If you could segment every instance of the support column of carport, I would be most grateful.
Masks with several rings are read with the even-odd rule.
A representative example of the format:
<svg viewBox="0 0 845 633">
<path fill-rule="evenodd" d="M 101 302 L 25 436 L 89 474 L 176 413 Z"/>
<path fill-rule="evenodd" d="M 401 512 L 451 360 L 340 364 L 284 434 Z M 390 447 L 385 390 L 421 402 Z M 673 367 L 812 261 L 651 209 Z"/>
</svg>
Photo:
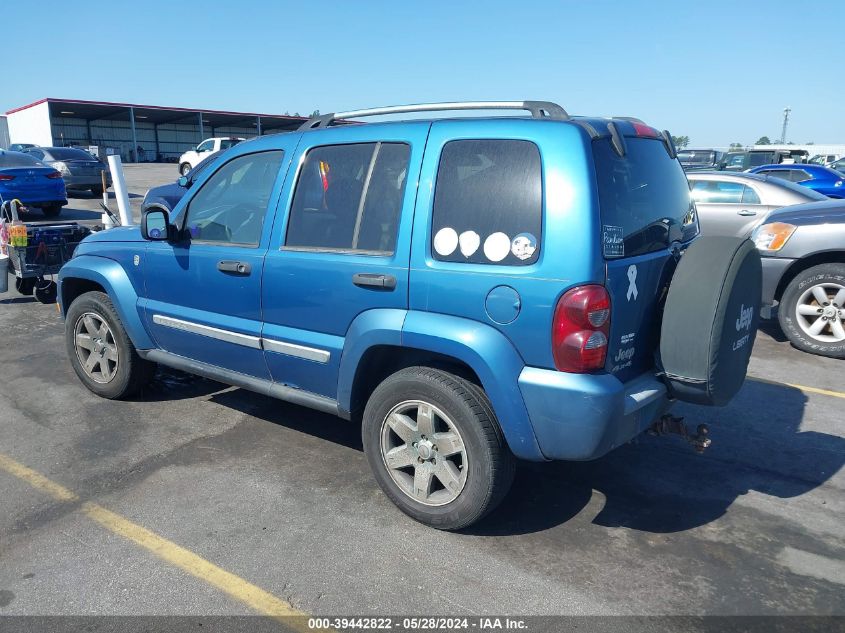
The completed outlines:
<svg viewBox="0 0 845 633">
<path fill-rule="evenodd" d="M 129 162 L 140 162 L 138 154 L 138 147 L 135 123 L 134 111 L 134 107 L 129 107 L 129 115 L 132 138 L 132 150 L 129 155 L 131 157 L 134 155 L 135 160 Z"/>
<path fill-rule="evenodd" d="M 262 135 L 262 132 L 261 117 L 259 116 L 256 117 L 257 123 L 257 135 L 260 136 Z"/>
</svg>

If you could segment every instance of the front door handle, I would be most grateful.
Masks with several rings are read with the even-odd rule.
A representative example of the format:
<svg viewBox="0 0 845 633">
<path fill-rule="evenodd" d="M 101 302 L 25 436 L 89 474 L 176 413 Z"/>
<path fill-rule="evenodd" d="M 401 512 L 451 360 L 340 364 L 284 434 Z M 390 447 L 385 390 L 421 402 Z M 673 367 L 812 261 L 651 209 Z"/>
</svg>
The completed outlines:
<svg viewBox="0 0 845 633">
<path fill-rule="evenodd" d="M 217 263 L 217 269 L 222 272 L 227 273 L 248 276 L 251 272 L 251 266 L 249 263 L 230 260 L 222 260 Z"/>
<path fill-rule="evenodd" d="M 741 216 L 755 216 L 758 212 L 751 210 L 744 209 L 737 212 L 737 214 Z"/>
<path fill-rule="evenodd" d="M 396 286 L 396 279 L 393 275 L 389 275 L 368 273 L 355 273 L 353 276 L 353 283 L 358 286 L 365 287 L 371 287 L 382 288 L 388 290 L 393 290 Z"/>
</svg>

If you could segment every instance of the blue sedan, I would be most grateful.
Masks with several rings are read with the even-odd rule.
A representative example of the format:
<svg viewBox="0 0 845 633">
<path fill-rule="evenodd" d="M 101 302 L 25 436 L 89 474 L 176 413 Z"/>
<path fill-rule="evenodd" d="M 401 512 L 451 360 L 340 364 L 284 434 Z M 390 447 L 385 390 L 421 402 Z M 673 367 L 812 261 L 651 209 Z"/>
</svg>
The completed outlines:
<svg viewBox="0 0 845 633">
<path fill-rule="evenodd" d="M 66 188 L 61 173 L 51 167 L 46 166 L 35 158 L 23 153 L 0 150 L 0 204 L 6 201 L 17 199 L 27 207 L 39 207 L 46 217 L 57 217 L 63 206 L 67 204 Z"/>
<path fill-rule="evenodd" d="M 833 169 L 819 165 L 805 164 L 773 164 L 760 166 L 749 170 L 750 172 L 779 178 L 790 181 L 814 190 L 831 198 L 841 199 L 845 197 L 845 175 Z"/>
</svg>

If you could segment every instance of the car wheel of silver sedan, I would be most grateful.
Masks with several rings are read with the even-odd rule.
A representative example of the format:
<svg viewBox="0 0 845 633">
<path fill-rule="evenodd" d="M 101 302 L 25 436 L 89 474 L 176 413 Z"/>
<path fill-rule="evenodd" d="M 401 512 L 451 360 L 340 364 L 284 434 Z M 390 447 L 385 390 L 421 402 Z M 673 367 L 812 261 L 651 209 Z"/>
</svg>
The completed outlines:
<svg viewBox="0 0 845 633">
<path fill-rule="evenodd" d="M 831 263 L 816 266 L 800 272 L 787 284 L 778 308 L 778 318 L 782 329 L 793 345 L 806 352 L 837 358 L 845 358 L 845 264 Z"/>
</svg>

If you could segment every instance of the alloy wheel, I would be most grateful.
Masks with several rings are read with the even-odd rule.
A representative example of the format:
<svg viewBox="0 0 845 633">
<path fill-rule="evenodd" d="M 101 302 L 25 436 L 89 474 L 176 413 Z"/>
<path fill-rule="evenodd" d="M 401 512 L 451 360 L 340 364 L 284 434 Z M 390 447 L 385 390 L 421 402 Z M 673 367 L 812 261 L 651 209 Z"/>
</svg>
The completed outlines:
<svg viewBox="0 0 845 633">
<path fill-rule="evenodd" d="M 98 314 L 91 312 L 86 312 L 77 319 L 74 330 L 74 341 L 77 357 L 85 373 L 95 382 L 103 384 L 110 382 L 114 377 L 118 367 L 119 359 L 118 348 L 112 331 L 104 319 Z"/>
<path fill-rule="evenodd" d="M 796 304 L 796 319 L 800 327 L 807 335 L 820 342 L 832 343 L 845 341 L 845 286 L 835 283 L 826 282 L 810 287 L 801 294 Z"/>
<path fill-rule="evenodd" d="M 380 443 L 382 458 L 390 476 L 404 494 L 418 502 L 428 506 L 442 506 L 455 500 L 465 487 L 468 471 L 467 453 L 463 438 L 452 420 L 436 406 L 420 400 L 410 400 L 396 405 L 387 415 L 382 424 Z"/>
</svg>

